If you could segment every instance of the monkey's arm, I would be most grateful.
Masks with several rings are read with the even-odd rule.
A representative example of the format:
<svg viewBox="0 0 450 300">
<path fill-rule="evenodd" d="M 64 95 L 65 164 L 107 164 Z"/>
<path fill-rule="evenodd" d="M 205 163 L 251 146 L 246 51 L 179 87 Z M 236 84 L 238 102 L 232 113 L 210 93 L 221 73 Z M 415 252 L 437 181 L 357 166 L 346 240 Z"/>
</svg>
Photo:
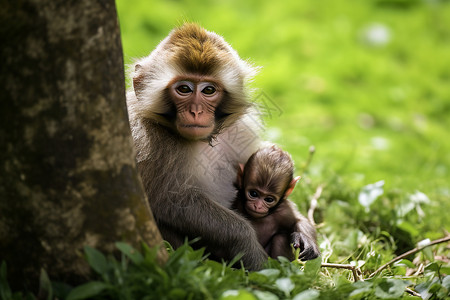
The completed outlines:
<svg viewBox="0 0 450 300">
<path fill-rule="evenodd" d="M 267 259 L 267 255 L 262 247 L 259 243 L 255 232 L 248 221 L 234 212 L 209 199 L 199 188 L 191 187 L 172 197 L 169 194 L 170 199 L 164 199 L 159 203 L 153 203 L 150 201 L 154 215 L 159 225 L 164 228 L 165 233 L 164 237 L 170 241 L 170 235 L 172 234 L 190 239 L 201 237 L 200 244 L 207 247 L 207 251 L 210 251 L 213 255 L 229 260 L 240 254 L 243 254 L 242 259 L 245 267 L 252 270 L 258 270 Z"/>
<path fill-rule="evenodd" d="M 299 258 L 303 260 L 310 260 L 315 258 L 319 256 L 320 252 L 319 248 L 317 244 L 316 235 L 316 230 L 313 224 L 299 212 L 296 205 L 292 202 L 287 199 L 282 203 L 286 206 L 284 207 L 287 217 L 283 218 L 290 225 L 291 235 L 291 242 L 294 248 L 300 248 L 301 250 Z"/>
</svg>

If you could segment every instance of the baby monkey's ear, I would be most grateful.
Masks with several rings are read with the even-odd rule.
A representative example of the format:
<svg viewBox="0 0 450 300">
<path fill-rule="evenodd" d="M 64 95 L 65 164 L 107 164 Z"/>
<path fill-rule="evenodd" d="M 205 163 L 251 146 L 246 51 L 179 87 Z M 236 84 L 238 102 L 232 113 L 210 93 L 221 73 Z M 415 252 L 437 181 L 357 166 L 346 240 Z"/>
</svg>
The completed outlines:
<svg viewBox="0 0 450 300">
<path fill-rule="evenodd" d="M 236 183 L 237 188 L 240 189 L 243 187 L 243 182 L 244 168 L 244 164 L 239 163 L 237 176 Z"/>
<path fill-rule="evenodd" d="M 296 184 L 301 178 L 302 177 L 298 176 L 296 177 L 290 182 L 288 187 L 284 195 L 284 198 L 286 198 L 292 193 L 294 189 Z"/>
</svg>

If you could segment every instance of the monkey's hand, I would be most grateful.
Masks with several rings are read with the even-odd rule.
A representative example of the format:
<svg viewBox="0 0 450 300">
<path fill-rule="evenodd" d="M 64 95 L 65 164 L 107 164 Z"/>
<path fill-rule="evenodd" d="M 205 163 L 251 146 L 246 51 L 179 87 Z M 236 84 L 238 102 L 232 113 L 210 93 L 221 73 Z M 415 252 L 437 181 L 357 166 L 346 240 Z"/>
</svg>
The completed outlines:
<svg viewBox="0 0 450 300">
<path fill-rule="evenodd" d="M 234 241 L 228 245 L 227 249 L 229 249 L 231 253 L 231 257 L 238 255 L 242 255 L 242 261 L 247 269 L 252 271 L 256 271 L 261 269 L 268 258 L 267 254 L 263 248 L 259 243 L 254 230 L 252 226 L 248 222 L 248 221 L 238 216 L 240 222 L 238 226 L 236 220 L 233 226 L 237 226 L 241 227 L 239 229 L 234 231 Z"/>
<path fill-rule="evenodd" d="M 300 253 L 298 258 L 302 260 L 310 260 L 316 258 L 321 254 L 316 241 L 315 238 L 309 236 L 301 232 L 293 232 L 291 235 L 291 243 L 295 249 L 300 249 Z"/>
</svg>

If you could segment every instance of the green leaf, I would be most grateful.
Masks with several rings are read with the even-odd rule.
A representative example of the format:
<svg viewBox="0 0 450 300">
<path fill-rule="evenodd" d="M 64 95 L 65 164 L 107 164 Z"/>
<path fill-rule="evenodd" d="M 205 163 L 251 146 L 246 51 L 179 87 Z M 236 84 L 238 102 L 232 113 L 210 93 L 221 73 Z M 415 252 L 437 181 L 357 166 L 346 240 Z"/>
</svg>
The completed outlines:
<svg viewBox="0 0 450 300">
<path fill-rule="evenodd" d="M 159 247 L 149 247 L 146 243 L 142 242 L 141 244 L 142 254 L 146 262 L 155 262 L 157 259 L 158 254 L 159 250 Z"/>
<path fill-rule="evenodd" d="M 275 282 L 276 287 L 281 291 L 287 296 L 289 296 L 291 291 L 295 288 L 295 286 L 293 282 L 292 282 L 290 278 L 279 278 L 281 279 L 277 279 Z"/>
<path fill-rule="evenodd" d="M 287 264 L 289 264 L 292 262 L 289 259 L 283 256 L 278 256 L 277 259 L 282 265 L 285 264 L 283 265 Z"/>
<path fill-rule="evenodd" d="M 144 257 L 135 249 L 130 245 L 126 243 L 120 242 L 118 242 L 115 244 L 118 249 L 130 259 L 133 263 L 137 265 L 141 264 L 144 260 Z"/>
<path fill-rule="evenodd" d="M 7 266 L 5 261 L 2 261 L 1 267 L 0 270 L 0 293 L 1 299 L 11 299 L 12 295 L 12 293 L 7 280 Z"/>
<path fill-rule="evenodd" d="M 181 288 L 175 288 L 171 290 L 170 291 L 167 296 L 168 299 L 185 299 L 187 296 L 187 291 Z"/>
<path fill-rule="evenodd" d="M 350 296 L 350 298 L 354 297 L 356 299 L 362 299 L 364 294 L 370 293 L 373 284 L 371 282 L 365 281 L 356 281 L 352 286 L 356 288 L 356 289 L 351 292 L 349 296 Z"/>
<path fill-rule="evenodd" d="M 262 284 L 267 283 L 272 281 L 274 280 L 264 275 L 259 273 L 260 272 L 250 272 L 248 275 L 248 279 L 253 282 L 254 282 L 259 285 Z"/>
<path fill-rule="evenodd" d="M 348 276 L 343 276 L 339 274 L 334 274 L 332 277 L 332 279 L 333 285 L 337 287 L 338 288 L 343 286 L 347 286 L 352 283 L 354 282 L 347 277 Z"/>
<path fill-rule="evenodd" d="M 425 270 L 430 271 L 438 272 L 440 269 L 440 264 L 439 264 L 436 262 L 431 262 L 433 263 L 429 263 L 425 268 Z"/>
<path fill-rule="evenodd" d="M 399 261 L 394 264 L 395 265 L 404 265 L 410 268 L 416 268 L 416 266 L 410 261 L 406 259 L 403 259 Z"/>
<path fill-rule="evenodd" d="M 277 300 L 280 298 L 274 294 L 270 292 L 264 291 L 255 290 L 253 293 L 255 294 L 258 299 L 259 300 Z"/>
<path fill-rule="evenodd" d="M 52 287 L 54 298 L 55 299 L 66 299 L 67 297 L 67 296 L 73 288 L 73 287 L 67 284 L 60 282 L 52 282 Z"/>
<path fill-rule="evenodd" d="M 40 275 L 39 284 L 39 289 L 40 293 L 44 291 L 47 296 L 47 299 L 49 300 L 53 299 L 53 291 L 51 282 L 45 270 L 41 268 Z"/>
<path fill-rule="evenodd" d="M 426 258 L 430 261 L 434 261 L 434 255 L 432 249 L 432 247 L 427 247 L 422 250 Z"/>
<path fill-rule="evenodd" d="M 84 249 L 88 263 L 96 272 L 102 275 L 103 275 L 108 272 L 109 268 L 108 262 L 107 261 L 104 255 L 99 251 L 89 246 L 85 246 Z"/>
<path fill-rule="evenodd" d="M 431 202 L 428 196 L 425 194 L 419 191 L 416 191 L 414 194 L 410 195 L 410 200 L 415 203 L 418 204 L 430 204 Z"/>
<path fill-rule="evenodd" d="M 312 289 L 308 289 L 310 290 L 306 290 L 296 295 L 293 299 L 294 300 L 310 300 L 319 299 L 320 293 L 319 291 Z"/>
<path fill-rule="evenodd" d="M 384 179 L 375 183 L 364 186 L 359 194 L 358 199 L 359 203 L 364 207 L 365 207 L 367 212 L 368 211 L 370 206 L 377 198 L 383 194 Z"/>
<path fill-rule="evenodd" d="M 307 261 L 305 264 L 305 266 L 304 271 L 306 276 L 310 278 L 315 278 L 317 275 L 321 267 L 322 259 L 320 256 L 318 258 L 311 260 Z"/>
<path fill-rule="evenodd" d="M 440 270 L 441 274 L 450 274 L 450 266 L 442 266 Z"/>
<path fill-rule="evenodd" d="M 280 275 L 280 270 L 274 269 L 264 269 L 258 272 L 257 273 L 265 276 L 269 278 L 275 279 L 276 278 Z"/>
<path fill-rule="evenodd" d="M 173 266 L 171 265 L 175 265 L 179 264 L 180 260 L 182 260 L 185 255 L 186 251 L 188 251 L 189 247 L 189 245 L 187 245 L 186 243 L 179 247 L 171 253 L 168 260 L 165 265 L 166 269 L 169 269 Z"/>
<path fill-rule="evenodd" d="M 72 300 L 87 299 L 96 296 L 109 287 L 109 285 L 105 283 L 96 281 L 92 281 L 77 287 L 72 290 L 67 297 L 66 300 Z"/>
<path fill-rule="evenodd" d="M 442 285 L 440 283 L 438 278 L 435 278 L 431 281 L 423 282 L 415 287 L 416 289 L 421 295 L 423 299 L 427 299 L 431 298 L 432 295 L 442 287 Z"/>
<path fill-rule="evenodd" d="M 445 276 L 442 281 L 442 286 L 446 288 L 449 292 L 450 294 L 450 275 L 446 276 Z"/>
<path fill-rule="evenodd" d="M 220 300 L 257 300 L 257 298 L 249 292 L 245 290 L 227 290 L 229 291 L 225 291 L 220 298 Z"/>
<path fill-rule="evenodd" d="M 384 299 L 400 298 L 404 292 L 406 287 L 410 284 L 408 281 L 404 281 L 397 279 L 388 279 L 381 281 L 375 288 L 375 296 Z"/>
<path fill-rule="evenodd" d="M 401 218 L 405 217 L 406 215 L 414 209 L 416 204 L 414 202 L 410 201 L 406 201 L 398 206 L 396 212 L 398 217 Z"/>
<path fill-rule="evenodd" d="M 400 221 L 398 225 L 399 228 L 404 230 L 409 233 L 413 236 L 418 236 L 420 232 L 419 231 L 417 228 L 417 225 L 415 225 L 409 222 L 402 220 L 404 221 Z"/>
</svg>

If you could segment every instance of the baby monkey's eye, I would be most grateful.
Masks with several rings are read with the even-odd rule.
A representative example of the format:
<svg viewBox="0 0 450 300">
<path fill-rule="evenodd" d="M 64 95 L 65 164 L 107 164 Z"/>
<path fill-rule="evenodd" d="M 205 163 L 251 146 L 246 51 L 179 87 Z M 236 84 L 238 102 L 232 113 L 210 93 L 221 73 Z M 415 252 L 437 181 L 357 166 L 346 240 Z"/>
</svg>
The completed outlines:
<svg viewBox="0 0 450 300">
<path fill-rule="evenodd" d="M 275 199 L 271 197 L 268 197 L 263 200 L 268 203 L 272 203 L 276 200 Z"/>
<path fill-rule="evenodd" d="M 259 194 L 258 193 L 258 192 L 254 190 L 250 190 L 248 193 L 251 198 L 257 198 Z"/>
</svg>

